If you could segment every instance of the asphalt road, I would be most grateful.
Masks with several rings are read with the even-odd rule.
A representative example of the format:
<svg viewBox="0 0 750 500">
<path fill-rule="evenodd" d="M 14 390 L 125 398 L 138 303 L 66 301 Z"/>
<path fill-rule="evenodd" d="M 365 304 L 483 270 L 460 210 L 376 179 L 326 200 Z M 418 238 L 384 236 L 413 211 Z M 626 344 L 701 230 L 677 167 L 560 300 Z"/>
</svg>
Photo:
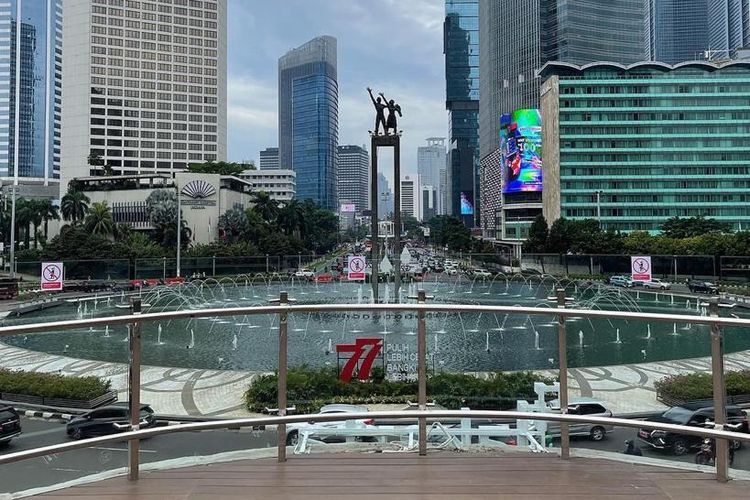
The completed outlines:
<svg viewBox="0 0 750 500">
<path fill-rule="evenodd" d="M 113 469 L 127 466 L 127 443 L 115 443 L 99 447 L 79 450 L 3 465 L 0 469 L 0 494 L 21 491 L 55 484 Z M 276 431 L 252 431 L 248 429 L 239 431 L 213 431 L 182 433 L 151 438 L 141 442 L 141 460 L 145 463 L 177 458 L 276 446 Z M 63 422 L 22 418 L 23 435 L 12 440 L 8 446 L 0 449 L 0 455 L 60 443 L 68 442 Z"/>
</svg>

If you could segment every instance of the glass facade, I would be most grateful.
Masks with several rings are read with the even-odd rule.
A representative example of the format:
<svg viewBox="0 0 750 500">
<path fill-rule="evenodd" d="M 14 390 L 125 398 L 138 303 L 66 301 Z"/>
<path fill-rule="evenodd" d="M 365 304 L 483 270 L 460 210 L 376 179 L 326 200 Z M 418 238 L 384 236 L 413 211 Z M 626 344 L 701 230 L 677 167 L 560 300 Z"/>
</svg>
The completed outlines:
<svg viewBox="0 0 750 500">
<path fill-rule="evenodd" d="M 460 216 L 461 193 L 471 193 L 477 209 L 473 215 L 465 215 L 461 217 L 465 224 L 471 227 L 478 223 L 480 201 L 479 196 L 479 14 L 479 0 L 445 0 L 444 47 L 446 66 L 446 107 L 449 112 L 449 153 L 447 179 L 447 190 L 448 206 L 444 209 L 450 214 Z"/>
<path fill-rule="evenodd" d="M 707 63 L 697 63 L 672 70 L 644 64 L 625 71 L 605 64 L 578 71 L 548 65 L 542 72 L 545 77 L 558 74 L 559 97 L 551 91 L 549 99 L 559 99 L 559 180 L 559 215 L 574 219 L 595 218 L 600 207 L 602 228 L 623 231 L 643 230 L 656 233 L 667 218 L 705 216 L 729 223 L 736 229 L 750 225 L 750 64 L 734 63 L 721 67 Z M 545 168 L 545 213 L 548 200 L 547 164 Z M 545 97 L 542 104 L 545 119 L 552 108 L 545 102 Z M 597 191 L 601 197 L 597 205 Z"/>
<path fill-rule="evenodd" d="M 736 49 L 745 47 L 750 41 L 750 23 L 747 0 L 708 0 L 708 21 L 709 35 L 708 46 L 713 51 L 712 59 L 727 59 L 731 57 Z"/>
<path fill-rule="evenodd" d="M 62 9 L 60 0 L 12 0 L 0 4 L 0 177 L 14 177 L 17 164 L 19 177 L 47 180 L 59 178 L 62 47 Z"/>
<path fill-rule="evenodd" d="M 704 60 L 704 51 L 709 48 L 709 36 L 707 12 L 709 0 L 651 0 L 650 10 L 651 52 L 650 59 L 671 64 L 687 61 Z"/>
<path fill-rule="evenodd" d="M 289 52 L 279 60 L 279 163 L 282 168 L 291 168 L 297 173 L 297 199 L 312 199 L 317 204 L 332 211 L 338 209 L 337 184 L 338 107 L 337 64 L 336 57 L 336 38 L 323 35 Z"/>
</svg>

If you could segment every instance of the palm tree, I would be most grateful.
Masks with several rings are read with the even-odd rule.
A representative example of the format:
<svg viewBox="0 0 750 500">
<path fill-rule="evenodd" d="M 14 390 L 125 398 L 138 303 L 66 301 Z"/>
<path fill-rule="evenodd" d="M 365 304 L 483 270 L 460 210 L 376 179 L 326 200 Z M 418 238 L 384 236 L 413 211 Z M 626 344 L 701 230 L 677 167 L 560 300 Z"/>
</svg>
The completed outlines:
<svg viewBox="0 0 750 500">
<path fill-rule="evenodd" d="M 111 211 L 105 202 L 95 202 L 90 207 L 85 219 L 85 229 L 94 234 L 108 237 L 113 234 L 115 224 L 112 217 Z"/>
<path fill-rule="evenodd" d="M 19 237 L 16 241 L 20 240 L 21 229 L 23 229 L 25 247 L 27 250 L 30 246 L 30 225 L 34 219 L 36 214 L 36 209 L 33 201 L 23 198 L 18 198 L 16 204 L 16 231 Z"/>
<path fill-rule="evenodd" d="M 90 200 L 82 191 L 69 191 L 62 199 L 61 210 L 64 220 L 68 221 L 72 220 L 74 224 L 83 220 L 88 210 L 89 206 Z"/>
<path fill-rule="evenodd" d="M 292 199 L 281 208 L 278 217 L 280 228 L 288 235 L 300 236 L 301 229 L 305 222 L 305 209 L 298 199 Z"/>
<path fill-rule="evenodd" d="M 269 194 L 263 191 L 260 191 L 254 194 L 253 204 L 254 202 L 253 210 L 261 216 L 263 220 L 271 224 L 275 223 L 279 214 L 279 205 L 277 201 L 272 199 Z"/>
<path fill-rule="evenodd" d="M 40 201 L 39 209 L 41 214 L 42 219 L 44 223 L 44 236 L 46 241 L 48 238 L 48 224 L 49 220 L 59 220 L 60 217 L 58 207 L 52 204 L 51 200 L 45 199 Z"/>
</svg>

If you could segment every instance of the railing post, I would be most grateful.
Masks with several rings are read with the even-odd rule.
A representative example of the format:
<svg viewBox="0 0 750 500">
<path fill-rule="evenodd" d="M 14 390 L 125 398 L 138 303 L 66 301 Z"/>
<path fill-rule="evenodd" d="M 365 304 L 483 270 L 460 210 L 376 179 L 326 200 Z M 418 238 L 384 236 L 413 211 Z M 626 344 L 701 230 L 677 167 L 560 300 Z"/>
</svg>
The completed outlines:
<svg viewBox="0 0 750 500">
<path fill-rule="evenodd" d="M 426 357 L 426 316 L 424 310 L 419 309 L 418 314 L 417 350 L 418 360 L 418 403 L 420 411 L 427 411 L 427 405 L 426 384 L 427 380 Z M 420 417 L 418 420 L 418 443 L 420 456 L 426 456 L 427 452 L 427 441 L 426 418 Z M 418 304 L 422 305 L 426 303 L 426 294 L 424 290 L 418 290 Z"/>
<path fill-rule="evenodd" d="M 566 330 L 565 317 L 562 315 L 558 315 L 558 347 L 559 369 L 559 385 L 560 389 L 559 396 L 561 414 L 566 414 L 568 405 L 568 387 L 567 382 L 568 374 L 567 351 Z M 570 447 L 569 424 L 565 422 L 560 422 L 560 439 L 561 459 L 569 459 L 570 455 Z M 560 288 L 556 290 L 557 298 L 557 308 L 564 309 L 566 305 L 566 292 L 564 288 Z"/>
<path fill-rule="evenodd" d="M 285 416 L 287 412 L 287 326 L 288 313 L 282 311 L 279 315 L 279 338 L 278 361 L 278 385 L 277 389 L 278 403 L 278 412 L 279 416 Z M 278 453 L 277 451 L 278 462 L 286 462 L 286 424 L 279 424 L 277 427 L 277 441 Z M 288 292 L 282 291 L 279 298 L 279 304 L 283 306 L 288 303 Z"/>
<path fill-rule="evenodd" d="M 715 429 L 723 431 L 726 421 L 726 390 L 724 376 L 724 344 L 723 333 L 719 324 L 713 323 L 711 327 L 711 348 L 713 395 Z M 728 471 L 729 461 L 728 450 L 729 442 L 724 439 L 716 439 L 715 447 L 716 451 L 715 463 L 717 480 L 725 483 L 728 479 Z M 709 300 L 709 315 L 714 318 L 719 316 L 718 298 L 712 296 Z"/>
<path fill-rule="evenodd" d="M 136 431 L 139 430 L 140 418 L 140 391 L 141 381 L 140 377 L 141 359 L 141 329 L 140 322 L 136 321 L 130 325 L 129 340 L 129 381 L 128 386 L 130 426 L 130 430 Z M 140 440 L 136 438 L 128 441 L 128 479 L 134 481 L 138 479 L 139 475 L 139 464 Z M 135 316 L 141 314 L 141 298 L 132 298 L 132 311 Z"/>
</svg>

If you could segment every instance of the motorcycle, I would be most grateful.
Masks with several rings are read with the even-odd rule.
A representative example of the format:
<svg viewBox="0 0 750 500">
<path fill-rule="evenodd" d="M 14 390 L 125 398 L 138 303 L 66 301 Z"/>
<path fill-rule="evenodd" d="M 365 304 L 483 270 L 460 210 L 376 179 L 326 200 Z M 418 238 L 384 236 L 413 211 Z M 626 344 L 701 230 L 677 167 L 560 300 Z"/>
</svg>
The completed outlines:
<svg viewBox="0 0 750 500">
<path fill-rule="evenodd" d="M 710 438 L 704 438 L 699 452 L 695 456 L 695 463 L 699 465 L 705 465 L 714 466 L 716 455 L 715 440 Z M 729 451 L 729 466 L 733 465 L 734 457 L 734 448 L 730 442 Z"/>
</svg>

